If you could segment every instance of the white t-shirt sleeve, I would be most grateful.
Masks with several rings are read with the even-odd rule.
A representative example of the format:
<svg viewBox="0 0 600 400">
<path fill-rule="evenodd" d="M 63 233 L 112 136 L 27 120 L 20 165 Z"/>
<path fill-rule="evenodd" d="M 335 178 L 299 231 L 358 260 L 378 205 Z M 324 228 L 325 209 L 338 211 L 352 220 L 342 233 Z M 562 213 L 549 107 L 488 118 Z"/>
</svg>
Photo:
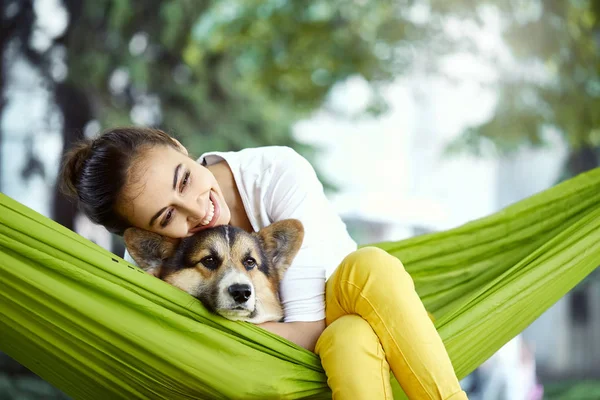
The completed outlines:
<svg viewBox="0 0 600 400">
<path fill-rule="evenodd" d="M 303 223 L 305 234 L 302 247 L 285 275 L 280 288 L 281 299 L 284 309 L 284 322 L 307 321 L 317 321 L 325 318 L 325 281 L 333 272 L 345 256 L 356 249 L 356 244 L 349 235 L 345 225 L 324 194 L 323 187 L 310 163 L 291 148 L 279 148 L 276 159 L 271 161 L 271 178 L 269 187 L 264 193 L 263 201 L 272 222 L 290 218 L 298 219 Z"/>
<path fill-rule="evenodd" d="M 137 266 L 137 264 L 128 251 L 128 250 L 126 247 L 125 250 L 123 258 L 126 261 L 132 264 Z"/>
</svg>

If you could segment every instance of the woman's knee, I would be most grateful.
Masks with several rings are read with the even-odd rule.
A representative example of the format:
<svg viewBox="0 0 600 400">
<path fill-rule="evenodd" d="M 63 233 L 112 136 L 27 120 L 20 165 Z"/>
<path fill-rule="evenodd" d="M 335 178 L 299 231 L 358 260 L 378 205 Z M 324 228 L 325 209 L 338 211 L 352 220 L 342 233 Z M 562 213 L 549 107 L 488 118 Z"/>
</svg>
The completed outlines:
<svg viewBox="0 0 600 400">
<path fill-rule="evenodd" d="M 387 307 L 389 299 L 388 295 L 392 293 L 414 292 L 414 284 L 410 276 L 405 270 L 399 259 L 378 248 L 372 247 L 364 247 L 348 255 L 343 261 L 327 283 L 326 292 L 326 318 L 328 323 L 335 321 L 339 316 L 347 314 L 358 314 L 367 319 L 367 315 L 374 306 L 379 309 Z"/>
<path fill-rule="evenodd" d="M 330 355 L 331 356 L 343 354 L 355 354 L 358 349 L 363 346 L 373 347 L 379 344 L 379 340 L 369 323 L 359 316 L 352 314 L 348 314 L 337 319 L 326 327 L 317 342 L 315 352 L 322 357 Z M 372 351 L 377 349 L 368 349 Z"/>
<path fill-rule="evenodd" d="M 395 274 L 398 272 L 404 272 L 404 267 L 400 260 L 379 248 L 370 246 L 361 248 L 349 254 L 342 262 L 342 268 L 352 269 L 353 273 L 364 274 L 369 276 L 376 275 L 382 275 L 382 277 L 388 277 L 390 273 Z"/>
</svg>

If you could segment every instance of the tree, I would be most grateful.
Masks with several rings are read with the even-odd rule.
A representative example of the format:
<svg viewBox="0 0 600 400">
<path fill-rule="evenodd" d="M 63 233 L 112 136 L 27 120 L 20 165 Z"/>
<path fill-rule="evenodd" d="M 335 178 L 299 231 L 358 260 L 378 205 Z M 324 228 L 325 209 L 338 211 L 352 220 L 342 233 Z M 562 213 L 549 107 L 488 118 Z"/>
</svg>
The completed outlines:
<svg viewBox="0 0 600 400">
<path fill-rule="evenodd" d="M 71 22 L 52 48 L 38 53 L 28 45 L 35 24 L 16 23 L 26 17 L 33 22 L 32 1 L 6 2 L 5 8 L 18 9 L 18 14 L 5 13 L 3 31 L 17 35 L 27 56 L 43 70 L 49 70 L 51 50 L 59 46 L 66 55 L 66 77 L 47 74 L 65 121 L 63 128 L 65 147 L 87 132 L 118 125 L 142 124 L 158 126 L 178 136 L 194 155 L 206 150 L 234 150 L 249 146 L 276 144 L 293 146 L 310 159 L 315 150 L 296 142 L 290 132 L 294 123 L 324 105 L 331 87 L 351 76 L 359 75 L 372 84 L 373 94 L 366 112 L 384 112 L 385 104 L 378 92 L 379 86 L 412 68 L 414 56 L 427 59 L 425 72 L 438 73 L 435 62 L 456 50 L 477 48 L 467 40 L 459 41 L 446 35 L 444 24 L 449 18 L 482 24 L 482 15 L 491 8 L 501 15 L 504 36 L 515 58 L 531 67 L 524 72 L 489 59 L 501 67 L 496 88 L 500 97 L 495 115 L 487 122 L 466 131 L 457 145 L 477 152 L 485 141 L 493 141 L 502 152 L 524 145 L 543 145 L 545 131 L 549 126 L 559 130 L 572 149 L 568 168 L 572 174 L 598 165 L 599 117 L 600 82 L 598 60 L 598 2 L 579 0 L 486 1 L 477 3 L 465 0 L 343 1 L 230 0 L 210 1 L 176 0 L 136 2 L 132 0 L 63 1 Z M 72 214 L 57 195 L 55 213 L 67 227 Z M 542 71 L 543 79 L 533 79 L 530 71 Z"/>
<path fill-rule="evenodd" d="M 462 12 L 463 18 L 481 23 L 482 12 L 491 7 L 499 14 L 503 27 L 503 37 L 516 62 L 503 63 L 496 59 L 490 59 L 499 69 L 499 79 L 495 85 L 499 98 L 495 113 L 488 122 L 467 129 L 454 146 L 480 153 L 483 143 L 491 141 L 501 152 L 512 151 L 522 146 L 543 146 L 546 142 L 548 129 L 559 131 L 570 151 L 562 179 L 572 176 L 600 165 L 600 14 L 600 2 L 589 0 L 533 0 L 527 1 L 511 0 L 478 2 L 477 7 L 465 1 L 445 1 L 442 6 L 455 12 Z"/>
<path fill-rule="evenodd" d="M 100 0 L 85 3 L 66 42 L 69 59 L 69 82 L 85 91 L 94 106 L 94 112 L 103 127 L 135 123 L 158 125 L 177 135 L 194 152 L 237 149 L 249 146 L 275 144 L 290 145 L 310 156 L 310 149 L 295 142 L 290 132 L 294 122 L 308 115 L 322 105 L 333 85 L 353 75 L 361 75 L 375 86 L 400 74 L 411 63 L 406 49 L 425 44 L 446 50 L 444 38 L 437 26 L 413 22 L 410 17 L 411 1 L 327 1 L 315 0 L 299 2 L 280 0 L 201 1 L 181 0 L 136 2 L 131 0 Z M 367 111 L 378 112 L 382 105 L 381 98 L 375 96 Z"/>
<path fill-rule="evenodd" d="M 360 75 L 373 85 L 373 97 L 365 112 L 380 113 L 386 106 L 377 92 L 379 84 L 394 78 L 409 68 L 415 48 L 423 48 L 432 53 L 449 52 L 451 48 L 439 26 L 413 17 L 414 1 L 346 1 L 226 0 L 216 1 L 168 0 L 164 1 L 100 0 L 86 2 L 63 0 L 62 4 L 68 15 L 68 25 L 64 31 L 52 37 L 52 44 L 36 49 L 31 40 L 39 31 L 38 21 L 54 18 L 52 13 L 38 14 L 34 0 L 16 1 L 3 2 L 3 38 L 12 38 L 17 47 L 43 75 L 61 113 L 64 149 L 85 135 L 112 126 L 136 124 L 158 126 L 175 135 L 196 155 L 207 150 L 236 150 L 244 147 L 275 144 L 293 146 L 310 160 L 316 150 L 295 141 L 291 131 L 294 123 L 323 105 L 331 88 L 348 77 Z M 73 229 L 74 207 L 57 192 L 54 198 L 53 219 Z M 63 73 L 51 72 L 61 54 L 66 63 Z"/>
</svg>

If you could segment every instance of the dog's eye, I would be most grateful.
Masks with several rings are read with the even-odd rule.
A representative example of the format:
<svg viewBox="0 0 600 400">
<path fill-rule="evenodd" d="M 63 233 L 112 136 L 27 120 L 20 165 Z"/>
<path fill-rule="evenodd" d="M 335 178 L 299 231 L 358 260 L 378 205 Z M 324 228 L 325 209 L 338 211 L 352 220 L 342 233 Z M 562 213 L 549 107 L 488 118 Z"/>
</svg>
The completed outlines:
<svg viewBox="0 0 600 400">
<path fill-rule="evenodd" d="M 256 261 L 255 259 L 251 257 L 248 257 L 244 259 L 243 264 L 246 269 L 251 269 L 255 267 L 256 265 Z"/>
<path fill-rule="evenodd" d="M 213 270 L 218 268 L 219 263 L 217 258 L 212 256 L 206 256 L 200 260 L 200 264 L 201 263 L 208 269 L 209 269 Z"/>
</svg>

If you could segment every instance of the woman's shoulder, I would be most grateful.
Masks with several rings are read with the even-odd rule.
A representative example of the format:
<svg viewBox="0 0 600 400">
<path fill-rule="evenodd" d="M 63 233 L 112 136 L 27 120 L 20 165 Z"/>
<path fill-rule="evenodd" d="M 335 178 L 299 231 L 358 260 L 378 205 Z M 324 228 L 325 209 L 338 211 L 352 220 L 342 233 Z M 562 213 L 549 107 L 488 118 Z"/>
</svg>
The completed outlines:
<svg viewBox="0 0 600 400">
<path fill-rule="evenodd" d="M 312 178 L 315 174 L 313 167 L 306 158 L 305 158 L 294 149 L 286 146 L 266 146 L 264 147 L 243 150 L 248 152 L 248 156 L 247 160 L 249 163 L 256 162 L 260 169 L 265 172 L 270 171 L 273 179 L 289 179 L 298 180 L 307 177 Z"/>
<path fill-rule="evenodd" d="M 247 148 L 238 152 L 241 158 L 248 161 L 259 160 L 265 163 L 297 162 L 306 161 L 297 151 L 290 147 L 286 146 L 262 146 L 264 147 Z"/>
<path fill-rule="evenodd" d="M 225 160 L 232 168 L 239 168 L 248 172 L 251 170 L 256 170 L 263 173 L 268 171 L 275 172 L 281 172 L 290 169 L 300 172 L 312 170 L 312 167 L 308 161 L 293 148 L 286 146 L 264 146 L 260 147 L 246 148 L 238 151 L 222 152 L 212 152 L 203 154 L 198 160 L 200 162 L 207 160 L 209 165 L 219 160 Z"/>
</svg>

